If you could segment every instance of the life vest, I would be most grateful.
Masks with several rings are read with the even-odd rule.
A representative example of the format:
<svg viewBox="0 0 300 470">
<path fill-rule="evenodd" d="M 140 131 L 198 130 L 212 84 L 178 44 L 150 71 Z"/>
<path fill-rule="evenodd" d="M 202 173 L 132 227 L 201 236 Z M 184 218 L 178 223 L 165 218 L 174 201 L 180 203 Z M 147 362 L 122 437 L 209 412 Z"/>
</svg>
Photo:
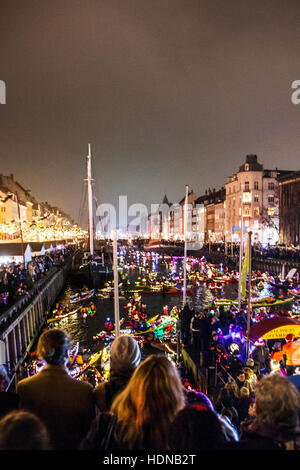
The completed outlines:
<svg viewBox="0 0 300 470">
<path fill-rule="evenodd" d="M 282 349 L 283 354 L 286 355 L 286 365 L 289 366 L 295 366 L 300 365 L 300 342 L 298 341 L 292 341 L 285 344 Z"/>
</svg>

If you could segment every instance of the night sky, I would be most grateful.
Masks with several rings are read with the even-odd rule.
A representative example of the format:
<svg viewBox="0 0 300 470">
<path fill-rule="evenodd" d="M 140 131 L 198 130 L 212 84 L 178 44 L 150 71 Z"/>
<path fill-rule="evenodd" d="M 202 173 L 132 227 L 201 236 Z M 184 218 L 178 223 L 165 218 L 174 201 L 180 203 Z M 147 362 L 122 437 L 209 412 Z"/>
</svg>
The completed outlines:
<svg viewBox="0 0 300 470">
<path fill-rule="evenodd" d="M 128 195 L 129 203 L 159 203 L 166 192 L 170 202 L 178 202 L 184 195 L 185 185 L 189 184 L 199 196 L 209 187 L 219 189 L 244 161 L 247 154 L 255 153 L 265 168 L 299 170 L 300 136 L 300 107 L 291 103 L 291 83 L 300 78 L 300 2 L 288 0 L 228 0 L 224 1 L 202 0 L 0 0 L 0 79 L 7 83 L 7 105 L 0 105 L 0 173 L 11 174 L 40 200 L 57 205 L 78 220 L 88 142 L 92 145 L 93 169 L 96 185 L 96 196 L 99 201 L 116 204 L 119 195 Z"/>
</svg>

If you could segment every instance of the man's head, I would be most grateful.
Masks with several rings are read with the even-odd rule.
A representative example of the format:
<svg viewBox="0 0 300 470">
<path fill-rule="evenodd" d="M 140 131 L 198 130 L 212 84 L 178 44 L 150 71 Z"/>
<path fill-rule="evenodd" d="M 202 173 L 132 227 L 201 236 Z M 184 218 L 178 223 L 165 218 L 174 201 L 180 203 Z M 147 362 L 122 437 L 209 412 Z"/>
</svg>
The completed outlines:
<svg viewBox="0 0 300 470">
<path fill-rule="evenodd" d="M 241 382 L 244 382 L 245 380 L 245 372 L 243 370 L 239 370 L 236 374 L 236 378 Z"/>
<path fill-rule="evenodd" d="M 70 345 L 70 341 L 68 335 L 62 330 L 56 328 L 44 332 L 40 337 L 38 343 L 38 352 L 40 357 L 45 360 L 48 364 L 55 365 L 64 365 L 68 358 L 68 353 Z"/>
</svg>

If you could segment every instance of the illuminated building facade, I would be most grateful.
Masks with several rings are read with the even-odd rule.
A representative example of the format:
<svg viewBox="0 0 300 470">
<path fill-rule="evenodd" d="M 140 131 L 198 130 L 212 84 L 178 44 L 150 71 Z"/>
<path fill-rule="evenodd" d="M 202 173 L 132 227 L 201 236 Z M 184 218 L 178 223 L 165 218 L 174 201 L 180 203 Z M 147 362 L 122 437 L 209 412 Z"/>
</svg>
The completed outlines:
<svg viewBox="0 0 300 470">
<path fill-rule="evenodd" d="M 56 207 L 51 206 L 48 202 L 44 203 L 37 202 L 29 190 L 24 189 L 22 185 L 15 180 L 13 174 L 6 176 L 0 174 L 0 242 L 17 242 L 21 241 L 21 233 L 23 237 L 23 241 L 41 241 L 71 238 L 81 231 L 69 216 Z"/>
<path fill-rule="evenodd" d="M 286 176 L 279 178 L 279 202 L 280 229 L 279 240 L 281 244 L 299 246 L 300 242 L 300 171 L 296 171 Z"/>
<path fill-rule="evenodd" d="M 251 230 L 253 243 L 259 243 L 263 245 L 272 245 L 278 242 L 279 234 L 279 189 L 278 178 L 291 172 L 276 169 L 272 170 L 268 170 L 264 169 L 262 164 L 258 163 L 256 155 L 247 155 L 245 163 L 240 167 L 238 172 L 229 178 L 226 185 L 226 191 L 225 212 L 226 216 L 225 231 L 225 237 L 227 242 L 239 242 L 242 213 L 242 205 L 243 207 L 243 222 L 244 234 Z"/>
</svg>

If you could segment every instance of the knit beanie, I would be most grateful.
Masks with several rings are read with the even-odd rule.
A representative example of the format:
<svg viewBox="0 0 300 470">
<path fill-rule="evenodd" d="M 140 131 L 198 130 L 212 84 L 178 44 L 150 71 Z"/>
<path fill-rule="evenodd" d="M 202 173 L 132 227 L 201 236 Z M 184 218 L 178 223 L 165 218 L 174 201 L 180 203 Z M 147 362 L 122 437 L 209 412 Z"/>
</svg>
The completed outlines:
<svg viewBox="0 0 300 470">
<path fill-rule="evenodd" d="M 121 335 L 113 341 L 110 350 L 110 362 L 111 370 L 116 371 L 130 370 L 134 370 L 139 364 L 141 360 L 141 354 L 139 346 L 135 339 L 130 336 L 125 335 Z"/>
</svg>

